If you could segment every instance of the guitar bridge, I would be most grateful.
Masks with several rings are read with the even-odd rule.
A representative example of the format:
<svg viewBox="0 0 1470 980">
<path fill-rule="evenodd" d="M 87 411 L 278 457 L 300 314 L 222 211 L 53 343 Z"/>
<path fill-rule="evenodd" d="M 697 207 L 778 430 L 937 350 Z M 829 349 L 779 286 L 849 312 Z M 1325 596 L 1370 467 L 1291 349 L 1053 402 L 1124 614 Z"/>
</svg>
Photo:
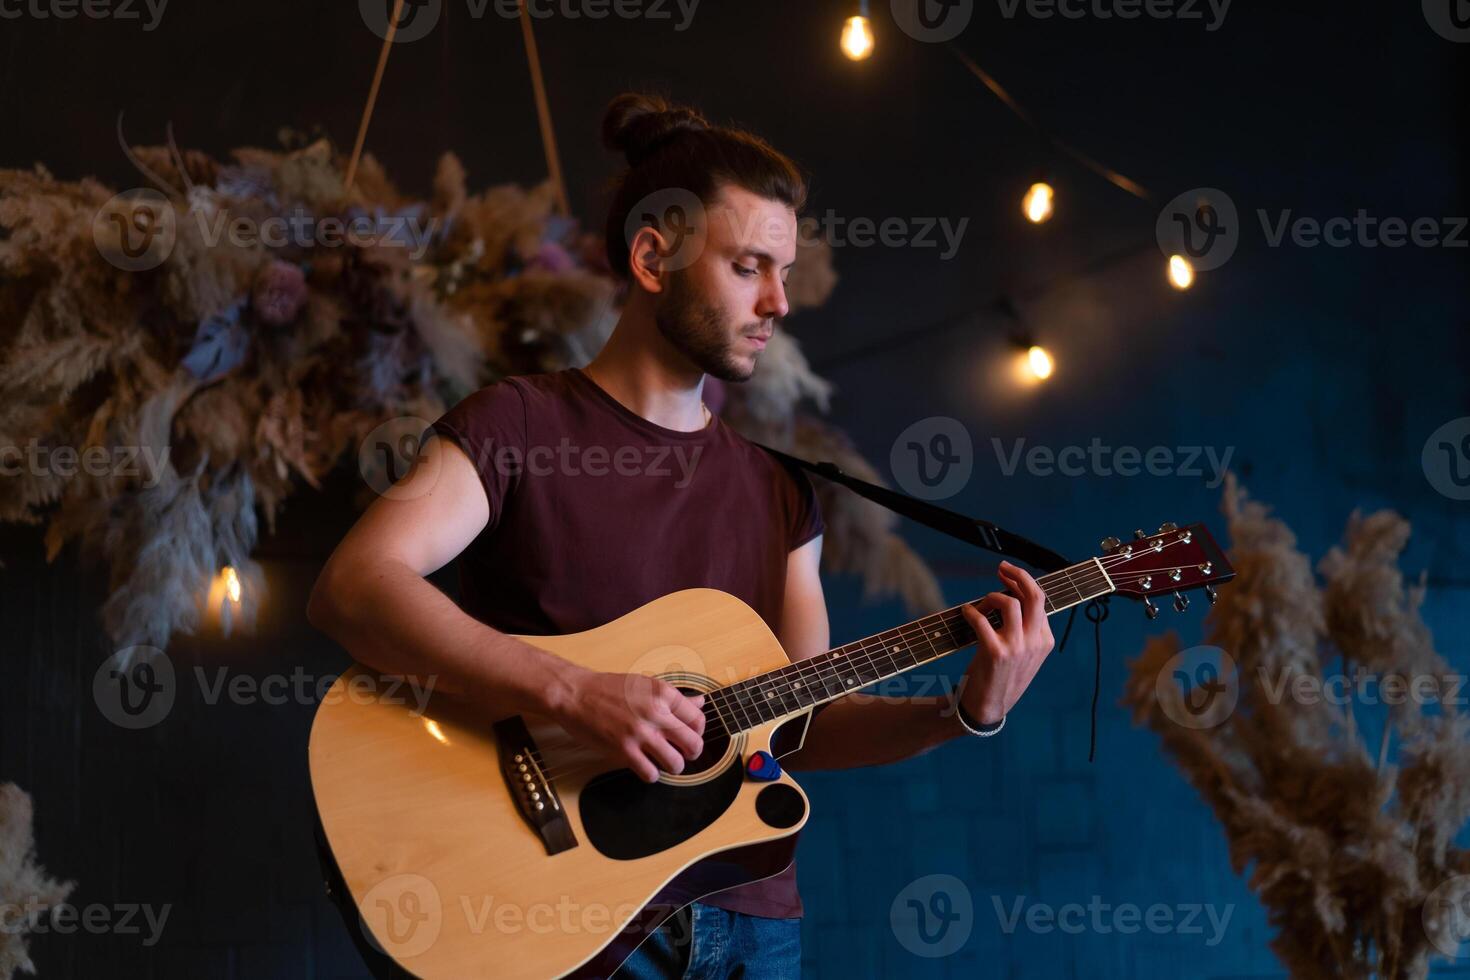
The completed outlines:
<svg viewBox="0 0 1470 980">
<path fill-rule="evenodd" d="M 509 792 L 522 816 L 541 839 L 549 856 L 577 846 L 577 841 L 528 728 L 519 715 L 493 723 L 502 772 Z"/>
</svg>

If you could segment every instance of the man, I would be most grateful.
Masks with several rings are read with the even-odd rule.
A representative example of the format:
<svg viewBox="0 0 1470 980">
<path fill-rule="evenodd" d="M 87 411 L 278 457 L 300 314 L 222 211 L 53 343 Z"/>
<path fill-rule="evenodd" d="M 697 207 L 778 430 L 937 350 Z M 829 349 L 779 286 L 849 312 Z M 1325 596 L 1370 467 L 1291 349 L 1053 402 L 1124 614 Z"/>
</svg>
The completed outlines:
<svg viewBox="0 0 1470 980">
<path fill-rule="evenodd" d="M 414 467 L 394 493 L 373 503 L 331 556 L 310 599 L 309 618 L 363 662 L 385 673 L 434 676 L 437 688 L 481 700 L 490 715 L 532 711 L 550 716 L 576 737 L 603 747 L 648 782 L 698 756 L 703 730 L 702 702 L 653 677 L 592 672 L 506 635 L 568 634 L 598 626 L 669 592 L 692 587 L 715 587 L 741 597 L 764 618 L 794 661 L 828 651 L 829 628 L 818 569 L 824 525 L 810 482 L 728 428 L 702 404 L 706 375 L 737 384 L 753 376 L 766 341 L 788 310 L 784 283 L 795 259 L 805 184 L 792 162 L 752 134 L 707 124 L 696 112 L 630 93 L 612 101 L 604 121 L 604 141 L 625 154 L 630 167 L 617 182 L 605 231 L 610 263 L 630 285 L 621 318 L 605 347 L 587 368 L 509 379 L 472 395 L 437 421 Z M 927 704 L 895 699 L 838 700 L 814 715 L 801 748 L 781 760 L 790 769 L 844 768 L 894 762 L 924 752 L 953 737 L 992 732 L 1025 690 L 1053 645 L 1038 585 L 1024 570 L 1003 562 L 999 574 L 1007 588 L 963 609 L 980 648 L 963 682 L 957 718 Z M 773 878 L 705 896 L 648 938 L 622 967 L 622 976 L 795 977 L 798 973 L 800 904 L 793 865 Z M 463 552 L 464 611 L 423 578 Z M 1004 625 L 995 631 L 980 610 L 998 609 Z"/>
</svg>

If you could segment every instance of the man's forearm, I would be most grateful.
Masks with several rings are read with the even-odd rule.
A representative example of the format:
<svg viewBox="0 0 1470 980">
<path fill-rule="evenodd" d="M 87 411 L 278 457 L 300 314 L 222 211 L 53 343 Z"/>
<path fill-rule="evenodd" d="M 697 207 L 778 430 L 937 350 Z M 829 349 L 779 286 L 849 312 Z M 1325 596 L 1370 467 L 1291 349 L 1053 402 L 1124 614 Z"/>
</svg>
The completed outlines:
<svg viewBox="0 0 1470 980">
<path fill-rule="evenodd" d="M 307 610 L 310 621 L 341 644 L 357 660 L 383 673 L 415 676 L 434 685 L 430 690 L 471 696 L 495 710 L 509 713 L 532 710 L 547 714 L 557 709 L 566 697 L 570 675 L 581 669 L 554 655 L 491 628 L 465 613 L 447 596 L 411 568 L 399 562 L 375 562 L 370 572 L 335 573 L 328 568 L 314 590 Z"/>
<path fill-rule="evenodd" d="M 887 764 L 920 755 L 962 733 L 963 729 L 954 714 L 954 694 L 938 697 L 899 699 L 857 694 L 833 703 L 822 710 L 811 721 L 802 749 L 781 759 L 783 767 L 794 770 L 840 769 Z"/>
</svg>

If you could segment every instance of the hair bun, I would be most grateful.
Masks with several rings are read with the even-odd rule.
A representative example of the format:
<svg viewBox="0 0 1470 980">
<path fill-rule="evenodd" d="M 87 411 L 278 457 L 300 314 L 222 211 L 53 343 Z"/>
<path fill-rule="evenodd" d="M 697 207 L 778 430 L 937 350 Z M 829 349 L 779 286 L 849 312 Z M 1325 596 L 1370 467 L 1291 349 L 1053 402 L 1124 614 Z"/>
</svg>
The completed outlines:
<svg viewBox="0 0 1470 980">
<path fill-rule="evenodd" d="M 630 166 L 636 166 L 656 148 L 674 135 L 687 131 L 701 131 L 709 128 L 707 121 L 694 108 L 672 105 L 662 97 L 630 92 L 615 97 L 605 112 L 602 129 L 603 142 L 608 148 L 624 154 Z"/>
</svg>

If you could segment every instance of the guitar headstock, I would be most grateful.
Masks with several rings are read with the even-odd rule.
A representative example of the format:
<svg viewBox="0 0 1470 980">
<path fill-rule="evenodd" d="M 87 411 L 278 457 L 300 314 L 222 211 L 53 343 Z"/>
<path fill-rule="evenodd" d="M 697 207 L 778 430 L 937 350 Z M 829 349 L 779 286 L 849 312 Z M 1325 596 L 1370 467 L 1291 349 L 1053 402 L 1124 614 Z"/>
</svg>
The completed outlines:
<svg viewBox="0 0 1470 980">
<path fill-rule="evenodd" d="M 1233 579 L 1235 572 L 1203 523 L 1181 527 L 1165 522 L 1153 536 L 1137 530 L 1133 540 L 1124 542 L 1110 536 L 1100 544 L 1104 553 L 1100 560 L 1118 594 L 1142 601 L 1149 620 L 1157 617 L 1159 608 L 1151 601 L 1153 596 L 1174 593 L 1173 608 L 1181 612 L 1190 604 L 1185 592 L 1203 588 L 1211 604 L 1216 600 L 1215 586 Z"/>
</svg>

